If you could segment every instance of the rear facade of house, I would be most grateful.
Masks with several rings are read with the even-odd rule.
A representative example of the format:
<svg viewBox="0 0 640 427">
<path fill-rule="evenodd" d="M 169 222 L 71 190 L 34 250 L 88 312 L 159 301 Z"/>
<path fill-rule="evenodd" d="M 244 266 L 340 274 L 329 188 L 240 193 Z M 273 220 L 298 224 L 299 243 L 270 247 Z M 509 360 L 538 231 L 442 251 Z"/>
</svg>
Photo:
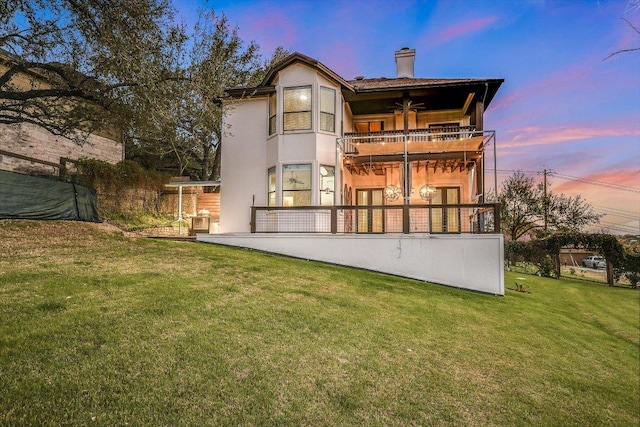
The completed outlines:
<svg viewBox="0 0 640 427">
<path fill-rule="evenodd" d="M 346 80 L 317 60 L 298 53 L 290 55 L 271 68 L 258 87 L 229 88 L 223 132 L 221 174 L 220 231 L 223 235 L 273 236 L 288 237 L 275 245 L 291 246 L 294 238 L 341 236 L 348 246 L 342 248 L 336 239 L 327 242 L 327 252 L 341 252 L 359 238 L 412 238 L 411 245 L 428 246 L 430 263 L 437 263 L 438 244 L 463 252 L 471 240 L 477 248 L 478 236 L 493 236 L 491 252 L 503 257 L 495 241 L 501 239 L 497 206 L 485 203 L 485 188 L 495 183 L 495 132 L 484 128 L 484 114 L 502 83 L 503 79 L 446 79 L 418 78 L 414 76 L 415 50 L 406 48 L 395 52 L 397 75 L 393 78 L 357 78 Z M 453 285 L 456 279 L 435 279 L 428 274 L 417 277 Z M 305 257 L 314 252 L 294 253 L 272 249 L 276 252 Z M 502 269 L 501 261 L 491 259 L 492 268 Z M 345 253 L 345 265 L 363 266 L 349 260 Z M 380 252 L 373 251 L 367 258 L 381 258 Z M 459 263 L 454 261 L 447 268 L 454 271 Z M 495 272 L 496 281 L 502 280 L 502 273 Z M 411 262 L 422 263 L 420 256 Z"/>
</svg>

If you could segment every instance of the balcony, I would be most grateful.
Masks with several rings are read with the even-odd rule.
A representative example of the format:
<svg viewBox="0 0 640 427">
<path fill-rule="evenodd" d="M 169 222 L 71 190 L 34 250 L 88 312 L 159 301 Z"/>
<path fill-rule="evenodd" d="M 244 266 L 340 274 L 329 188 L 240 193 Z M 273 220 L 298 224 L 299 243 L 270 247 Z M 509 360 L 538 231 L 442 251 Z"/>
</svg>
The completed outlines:
<svg viewBox="0 0 640 427">
<path fill-rule="evenodd" d="M 251 207 L 251 233 L 319 233 L 342 234 L 391 234 L 395 233 L 412 234 L 500 234 L 499 204 L 469 204 L 441 205 L 429 204 L 425 205 L 345 206 L 297 207 Z"/>
<path fill-rule="evenodd" d="M 476 131 L 474 127 L 464 126 L 409 130 L 407 134 L 401 131 L 359 132 L 345 133 L 345 137 L 338 139 L 338 144 L 345 158 L 370 157 L 376 157 L 375 161 L 383 161 L 404 160 L 405 153 L 409 156 L 408 161 L 419 160 L 459 158 L 464 157 L 474 157 L 482 153 L 487 142 L 496 135 L 493 131 Z"/>
</svg>

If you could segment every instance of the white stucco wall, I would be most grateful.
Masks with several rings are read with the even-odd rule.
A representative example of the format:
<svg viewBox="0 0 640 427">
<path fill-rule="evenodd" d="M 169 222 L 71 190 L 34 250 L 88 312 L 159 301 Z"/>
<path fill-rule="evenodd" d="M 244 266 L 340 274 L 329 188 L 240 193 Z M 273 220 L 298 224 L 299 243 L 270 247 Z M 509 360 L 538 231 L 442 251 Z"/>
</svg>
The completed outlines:
<svg viewBox="0 0 640 427">
<path fill-rule="evenodd" d="M 267 124 L 267 98 L 254 98 L 234 104 L 225 117 L 225 125 L 222 145 L 221 168 L 220 232 L 250 232 L 250 208 L 255 199 L 255 206 L 267 206 L 267 146 L 266 142 Z"/>
<path fill-rule="evenodd" d="M 197 241 L 249 248 L 301 258 L 361 268 L 456 287 L 504 296 L 503 237 L 497 234 L 485 235 L 416 235 L 411 234 L 379 235 L 332 235 L 322 234 L 314 235 L 280 234 L 276 235 L 244 234 L 210 235 L 198 234 Z"/>
<path fill-rule="evenodd" d="M 311 201 L 312 205 L 319 204 L 319 181 L 320 165 L 335 166 L 336 140 L 340 131 L 342 100 L 340 86 L 312 68 L 299 64 L 294 64 L 279 73 L 275 82 L 277 101 L 276 135 L 268 135 L 268 100 L 267 96 L 243 100 L 232 104 L 225 117 L 221 165 L 221 198 L 220 231 L 224 233 L 233 232 L 249 232 L 250 208 L 255 199 L 255 206 L 267 206 L 267 170 L 275 166 L 277 183 L 276 204 L 282 205 L 282 167 L 287 164 L 312 164 L 312 178 Z M 306 130 L 284 132 L 282 128 L 283 106 L 283 88 L 299 86 L 312 86 L 312 129 Z M 320 92 L 322 86 L 336 90 L 335 123 L 335 132 L 319 132 L 320 112 Z"/>
</svg>

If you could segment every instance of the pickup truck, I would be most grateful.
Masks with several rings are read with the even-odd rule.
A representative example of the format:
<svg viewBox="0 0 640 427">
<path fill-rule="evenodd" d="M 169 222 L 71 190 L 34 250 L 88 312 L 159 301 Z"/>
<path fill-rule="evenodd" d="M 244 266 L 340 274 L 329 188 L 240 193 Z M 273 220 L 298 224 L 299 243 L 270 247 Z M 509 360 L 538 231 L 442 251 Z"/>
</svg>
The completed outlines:
<svg viewBox="0 0 640 427">
<path fill-rule="evenodd" d="M 595 269 L 602 268 L 606 268 L 606 261 L 603 257 L 597 256 L 590 256 L 588 257 L 583 259 L 581 263 L 585 267 L 587 267 Z"/>
</svg>

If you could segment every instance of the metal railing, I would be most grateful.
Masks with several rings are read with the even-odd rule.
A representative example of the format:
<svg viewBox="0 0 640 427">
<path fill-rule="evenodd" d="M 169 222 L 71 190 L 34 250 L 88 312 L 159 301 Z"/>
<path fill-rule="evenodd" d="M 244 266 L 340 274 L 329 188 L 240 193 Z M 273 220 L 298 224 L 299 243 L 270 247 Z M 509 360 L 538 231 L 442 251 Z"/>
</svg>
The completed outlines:
<svg viewBox="0 0 640 427">
<path fill-rule="evenodd" d="M 282 207 L 251 207 L 251 233 L 322 233 L 341 234 L 370 233 L 379 234 L 392 233 L 467 234 L 500 233 L 499 204 L 464 204 L 448 205 L 423 204 L 417 205 L 355 206 Z"/>
<path fill-rule="evenodd" d="M 397 143 L 396 145 L 407 141 L 411 143 L 435 143 L 432 149 L 436 151 L 441 151 L 442 147 L 437 142 L 453 142 L 466 140 L 475 137 L 492 135 L 493 131 L 476 131 L 474 126 L 458 126 L 456 127 L 437 127 L 426 129 L 417 129 L 409 130 L 407 134 L 402 131 L 395 130 L 391 131 L 367 132 L 357 132 L 345 133 L 344 137 L 338 139 L 338 143 L 342 148 L 344 154 L 348 156 L 359 154 L 359 148 L 360 144 L 373 144 L 371 146 Z M 407 146 L 408 151 L 413 151 L 413 147 Z"/>
</svg>

